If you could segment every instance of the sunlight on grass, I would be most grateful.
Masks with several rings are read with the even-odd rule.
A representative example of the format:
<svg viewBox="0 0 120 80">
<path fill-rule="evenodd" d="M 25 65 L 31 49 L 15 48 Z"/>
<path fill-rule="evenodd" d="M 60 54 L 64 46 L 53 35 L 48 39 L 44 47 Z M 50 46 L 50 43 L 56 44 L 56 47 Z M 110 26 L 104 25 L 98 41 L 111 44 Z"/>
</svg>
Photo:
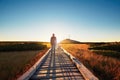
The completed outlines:
<svg viewBox="0 0 120 80">
<path fill-rule="evenodd" d="M 94 53 L 87 49 L 89 46 L 90 45 L 82 44 L 62 44 L 61 46 L 74 56 L 77 58 L 88 68 L 96 75 L 98 76 L 100 80 L 120 80 L 120 61 L 116 59 L 110 57 L 99 55 L 95 53 Z"/>
</svg>

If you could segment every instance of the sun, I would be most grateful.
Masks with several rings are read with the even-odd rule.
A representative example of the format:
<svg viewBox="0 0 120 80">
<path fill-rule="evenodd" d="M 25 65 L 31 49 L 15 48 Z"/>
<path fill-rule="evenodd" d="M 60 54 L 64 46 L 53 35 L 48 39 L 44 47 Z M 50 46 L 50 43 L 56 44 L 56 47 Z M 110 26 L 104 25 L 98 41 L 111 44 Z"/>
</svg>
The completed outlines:
<svg viewBox="0 0 120 80">
<path fill-rule="evenodd" d="M 60 43 L 62 40 L 59 36 L 57 39 L 57 43 Z"/>
<path fill-rule="evenodd" d="M 65 39 L 69 33 L 68 25 L 66 25 L 67 24 L 61 21 L 52 21 L 52 22 L 48 22 L 48 23 L 42 25 L 43 27 L 41 33 L 44 34 L 42 35 L 42 38 L 44 41 L 47 41 L 50 42 L 50 39 L 53 33 L 54 33 L 57 39 L 57 43 L 59 43 L 62 40 Z M 43 33 L 42 32 L 43 32 Z"/>
</svg>

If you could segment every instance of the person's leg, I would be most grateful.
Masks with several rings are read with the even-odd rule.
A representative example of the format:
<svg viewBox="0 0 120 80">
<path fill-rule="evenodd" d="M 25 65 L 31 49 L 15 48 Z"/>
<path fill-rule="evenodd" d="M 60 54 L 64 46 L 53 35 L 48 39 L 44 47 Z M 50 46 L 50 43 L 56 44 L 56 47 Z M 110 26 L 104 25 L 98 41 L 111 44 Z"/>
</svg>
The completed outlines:
<svg viewBox="0 0 120 80">
<path fill-rule="evenodd" d="M 55 53 L 55 45 L 53 45 L 53 53 Z"/>
<path fill-rule="evenodd" d="M 52 45 L 51 48 L 51 53 L 55 53 L 56 48 L 55 45 Z"/>
<path fill-rule="evenodd" d="M 55 52 L 55 45 L 54 47 L 54 54 Z"/>
<path fill-rule="evenodd" d="M 51 53 L 53 53 L 53 45 L 51 45 Z"/>
</svg>

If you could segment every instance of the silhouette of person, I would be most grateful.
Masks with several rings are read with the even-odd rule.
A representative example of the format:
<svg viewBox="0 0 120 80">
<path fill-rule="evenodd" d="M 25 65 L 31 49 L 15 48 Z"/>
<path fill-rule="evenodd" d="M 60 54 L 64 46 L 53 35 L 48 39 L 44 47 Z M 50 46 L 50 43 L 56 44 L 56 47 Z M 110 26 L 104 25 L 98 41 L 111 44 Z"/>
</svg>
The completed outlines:
<svg viewBox="0 0 120 80">
<path fill-rule="evenodd" d="M 54 33 L 53 33 L 50 41 L 51 45 L 51 48 L 54 49 L 55 49 L 57 42 L 57 40 Z"/>
</svg>

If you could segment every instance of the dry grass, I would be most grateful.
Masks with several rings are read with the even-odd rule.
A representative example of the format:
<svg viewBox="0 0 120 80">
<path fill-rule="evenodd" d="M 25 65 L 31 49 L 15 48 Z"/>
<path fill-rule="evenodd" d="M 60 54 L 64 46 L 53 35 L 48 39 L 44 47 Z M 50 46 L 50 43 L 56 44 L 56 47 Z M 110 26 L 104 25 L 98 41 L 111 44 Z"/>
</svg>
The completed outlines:
<svg viewBox="0 0 120 80">
<path fill-rule="evenodd" d="M 51 46 L 49 42 L 48 42 L 43 42 L 42 45 L 46 45 L 49 49 Z"/>
<path fill-rule="evenodd" d="M 39 60 L 37 59 L 40 59 L 48 49 L 50 46 L 48 45 L 51 45 L 47 42 L 0 42 L 0 80 L 15 80 L 26 71 L 37 61 Z"/>
<path fill-rule="evenodd" d="M 74 56 L 77 58 L 87 67 L 97 76 L 98 76 L 100 80 L 120 80 L 120 61 L 116 59 L 100 55 L 96 55 L 98 54 L 92 52 L 88 50 L 89 46 L 90 45 L 84 44 L 61 44 L 61 46 Z"/>
<path fill-rule="evenodd" d="M 44 56 L 44 53 L 49 49 L 45 49 L 45 50 L 28 51 L 19 51 L 5 52 L 0 52 L 0 80 L 17 80 L 15 79 L 21 75 L 31 67 L 43 54 Z"/>
</svg>

